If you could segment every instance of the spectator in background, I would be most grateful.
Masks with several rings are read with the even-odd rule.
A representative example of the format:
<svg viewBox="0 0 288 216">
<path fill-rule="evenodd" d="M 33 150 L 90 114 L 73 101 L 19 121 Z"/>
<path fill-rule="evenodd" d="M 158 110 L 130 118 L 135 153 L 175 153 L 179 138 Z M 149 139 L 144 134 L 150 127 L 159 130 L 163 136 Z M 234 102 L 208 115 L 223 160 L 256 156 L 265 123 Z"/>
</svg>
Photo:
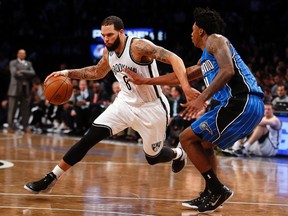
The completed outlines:
<svg viewBox="0 0 288 216">
<path fill-rule="evenodd" d="M 89 107 L 91 110 L 91 114 L 89 118 L 89 124 L 91 125 L 96 118 L 105 110 L 110 103 L 110 99 L 106 92 L 101 89 L 101 87 L 100 83 L 96 81 L 92 83 L 92 90 L 93 94 L 92 96 L 92 100 L 90 103 Z"/>
<path fill-rule="evenodd" d="M 264 99 L 262 100 L 267 101 L 272 101 L 273 99 L 272 92 L 271 94 L 271 89 L 268 87 L 264 86 L 263 89 L 264 95 Z"/>
<path fill-rule="evenodd" d="M 164 86 L 161 86 L 163 94 L 167 97 L 168 101 L 171 100 L 171 86 L 167 85 L 162 85 Z"/>
<path fill-rule="evenodd" d="M 205 106 L 204 108 L 196 114 L 191 117 L 191 120 L 185 120 L 181 115 L 180 117 L 182 110 L 183 112 L 184 108 L 181 104 L 185 104 L 186 100 L 181 87 L 179 86 L 172 86 L 171 89 L 171 95 L 170 106 L 171 120 L 169 125 L 168 126 L 167 131 L 168 137 L 166 141 L 166 144 L 172 147 L 177 145 L 179 141 L 179 137 L 180 133 L 194 121 L 204 114 L 206 110 Z"/>
<path fill-rule="evenodd" d="M 64 128 L 65 128 L 65 124 L 63 121 L 63 119 L 64 105 L 55 105 L 48 102 L 50 101 L 46 100 L 45 101 L 45 119 L 48 134 L 49 133 L 61 133 Z M 59 65 L 59 69 L 62 70 L 66 69 L 67 68 L 67 64 L 66 63 L 62 63 Z M 78 87 L 78 80 L 71 80 L 72 84 L 72 86 L 77 85 Z"/>
<path fill-rule="evenodd" d="M 283 102 L 288 103 L 287 88 L 285 85 L 279 85 L 277 88 L 277 97 L 274 98 L 272 102 L 272 103 L 276 110 L 278 110 L 278 107 L 282 101 Z"/>
<path fill-rule="evenodd" d="M 76 112 L 76 117 L 75 115 L 76 120 L 77 128 L 76 126 L 76 131 L 73 132 L 74 135 L 83 135 L 90 125 L 89 123 L 89 119 L 91 114 L 90 104 L 92 103 L 94 94 L 92 90 L 88 88 L 87 81 L 85 80 L 80 80 L 79 83 L 79 87 L 80 91 L 79 93 L 75 95 L 75 100 L 74 109 Z"/>
<path fill-rule="evenodd" d="M 31 100 L 31 106 L 30 104 L 31 110 L 31 115 L 29 120 L 29 124 L 33 126 L 33 130 L 37 131 L 38 132 L 42 131 L 43 126 L 42 117 L 44 116 L 45 110 L 45 99 L 43 86 L 39 77 L 37 76 L 35 76 L 32 80 Z"/>
<path fill-rule="evenodd" d="M 94 81 L 95 80 L 87 80 L 87 86 L 89 89 L 93 89 Z"/>
<path fill-rule="evenodd" d="M 172 86 L 171 89 L 170 93 L 171 97 L 169 98 L 168 99 L 170 106 L 170 120 L 168 125 L 166 135 L 167 133 L 167 138 L 165 141 L 165 145 L 172 147 L 174 147 L 178 145 L 180 132 L 182 132 L 185 127 L 189 125 L 190 124 L 185 124 L 186 120 L 185 120 L 180 116 L 179 115 L 184 108 L 179 104 L 185 104 L 186 102 L 185 96 L 184 96 L 182 88 L 179 86 Z"/>
<path fill-rule="evenodd" d="M 170 111 L 171 117 L 175 117 L 175 116 L 179 115 L 179 113 L 185 108 L 180 105 L 181 104 L 187 103 L 184 95 L 183 92 L 182 88 L 179 86 L 172 86 L 171 89 L 171 93 L 170 91 L 171 96 L 170 105 Z"/>
<path fill-rule="evenodd" d="M 55 131 L 59 128 L 61 120 L 60 118 L 62 110 L 62 106 L 60 105 L 54 105 L 50 103 L 49 102 L 46 98 L 45 100 L 45 124 L 47 128 L 47 132 L 50 133 Z"/>
<path fill-rule="evenodd" d="M 62 115 L 64 126 L 62 132 L 66 134 L 68 134 L 76 130 L 77 124 L 76 126 L 76 121 L 75 119 L 77 114 L 75 110 L 74 109 L 74 105 L 76 100 L 75 95 L 79 94 L 80 93 L 80 89 L 78 85 L 76 86 L 77 85 L 73 86 L 73 89 L 71 97 L 68 102 L 64 103 L 63 106 L 63 110 Z"/>
<path fill-rule="evenodd" d="M 269 88 L 272 89 L 272 87 L 274 84 L 273 76 L 270 74 L 265 73 L 261 78 L 263 79 L 261 79 L 262 83 L 261 81 L 261 86 L 264 87 L 264 86 Z"/>
<path fill-rule="evenodd" d="M 118 94 L 121 90 L 120 86 L 118 81 L 114 81 L 112 84 L 112 89 L 113 93 L 110 100 L 111 102 L 112 104 L 113 102 L 117 96 Z"/>
<path fill-rule="evenodd" d="M 30 113 L 30 96 L 31 92 L 30 85 L 30 79 L 35 76 L 35 72 L 31 62 L 26 60 L 26 52 L 23 48 L 17 51 L 17 58 L 10 61 L 9 65 L 10 73 L 10 82 L 8 92 L 8 107 L 9 105 L 8 114 L 8 126 L 9 124 L 8 132 L 13 133 L 15 128 L 14 121 L 15 112 L 18 107 L 18 102 L 20 102 L 20 113 L 21 113 L 23 129 L 25 133 L 30 133 L 31 131 L 28 126 L 28 124 Z"/>
<path fill-rule="evenodd" d="M 271 89 L 272 97 L 274 98 L 278 96 L 277 94 L 278 88 L 278 86 L 282 86 L 287 84 L 286 83 L 283 76 L 281 75 L 283 74 L 277 73 L 273 76 L 274 84 Z"/>
<path fill-rule="evenodd" d="M 71 79 L 72 86 L 78 86 L 79 88 L 79 80 L 75 79 Z"/>
<path fill-rule="evenodd" d="M 285 75 L 286 65 L 284 61 L 279 59 L 279 61 L 277 63 L 276 68 L 276 72 L 282 76 Z"/>
</svg>

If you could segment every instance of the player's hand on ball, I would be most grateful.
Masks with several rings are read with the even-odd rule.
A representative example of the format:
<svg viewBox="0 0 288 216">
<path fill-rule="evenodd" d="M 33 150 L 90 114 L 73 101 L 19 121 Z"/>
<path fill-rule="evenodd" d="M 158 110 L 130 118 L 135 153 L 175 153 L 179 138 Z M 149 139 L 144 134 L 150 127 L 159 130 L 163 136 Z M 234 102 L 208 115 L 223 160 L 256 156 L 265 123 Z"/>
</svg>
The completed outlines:
<svg viewBox="0 0 288 216">
<path fill-rule="evenodd" d="M 45 80 L 43 81 L 45 82 L 49 79 L 54 76 L 59 76 L 60 75 L 59 72 L 60 71 L 56 72 L 53 72 L 47 76 Z"/>
<path fill-rule="evenodd" d="M 50 78 L 53 76 L 56 76 L 54 77 L 59 76 L 66 76 L 67 78 L 68 74 L 68 71 L 67 70 L 64 70 L 60 71 L 53 72 L 49 75 L 48 75 L 44 81 L 45 82 Z"/>
</svg>

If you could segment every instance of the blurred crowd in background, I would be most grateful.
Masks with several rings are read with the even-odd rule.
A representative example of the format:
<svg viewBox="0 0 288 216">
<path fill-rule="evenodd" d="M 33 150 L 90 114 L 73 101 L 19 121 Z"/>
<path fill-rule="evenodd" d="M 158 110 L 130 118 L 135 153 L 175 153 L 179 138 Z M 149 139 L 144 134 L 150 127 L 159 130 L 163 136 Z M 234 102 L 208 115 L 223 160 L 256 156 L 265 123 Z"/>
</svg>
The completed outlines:
<svg viewBox="0 0 288 216">
<path fill-rule="evenodd" d="M 135 1 L 129 0 L 116 1 L 112 0 L 50 0 L 46 1 L 18 0 L 0 0 L 0 101 L 5 101 L 10 80 L 9 61 L 16 58 L 17 49 L 25 49 L 27 53 L 27 60 L 32 62 L 37 78 L 32 82 L 42 83 L 47 75 L 54 71 L 67 68 L 77 68 L 95 64 L 91 57 L 90 46 L 93 42 L 92 33 L 92 28 L 100 28 L 102 19 L 110 15 L 116 15 L 122 18 L 127 28 L 146 27 L 165 30 L 166 34 L 166 40 L 153 42 L 175 52 L 182 58 L 187 66 L 195 64 L 199 59 L 201 51 L 193 47 L 191 40 L 191 35 L 193 20 L 193 9 L 198 6 L 207 7 L 218 10 L 226 23 L 226 29 L 225 34 L 231 41 L 257 78 L 259 84 L 265 92 L 267 98 L 272 99 L 278 96 L 278 86 L 282 86 L 285 96 L 287 96 L 288 72 L 288 33 L 287 29 L 288 13 L 285 0 L 245 0 L 239 1 L 219 0 L 215 1 L 209 0 L 161 0 L 153 1 L 139 0 Z M 105 93 L 106 101 L 103 106 L 110 103 L 113 94 L 112 83 L 116 80 L 111 73 L 104 79 L 87 85 L 93 88 L 93 84 L 99 85 L 100 91 Z M 171 71 L 170 66 L 159 64 L 159 71 L 163 74 Z M 190 83 L 201 92 L 204 87 L 202 81 Z M 79 87 L 79 83 L 74 85 Z"/>
</svg>

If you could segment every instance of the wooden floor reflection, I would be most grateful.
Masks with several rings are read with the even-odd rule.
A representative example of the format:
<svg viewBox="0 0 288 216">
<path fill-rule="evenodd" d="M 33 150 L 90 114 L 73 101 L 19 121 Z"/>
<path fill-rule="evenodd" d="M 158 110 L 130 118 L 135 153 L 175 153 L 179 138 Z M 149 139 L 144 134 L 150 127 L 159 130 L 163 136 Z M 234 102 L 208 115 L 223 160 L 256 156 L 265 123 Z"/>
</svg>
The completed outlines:
<svg viewBox="0 0 288 216">
<path fill-rule="evenodd" d="M 63 155 L 79 138 L 64 137 L 52 135 L 27 135 L 17 134 L 11 135 L 0 132 L 0 162 L 8 166 L 10 161 L 14 166 L 8 167 L 0 166 L 0 216 L 14 216 L 19 215 L 38 216 L 99 215 L 165 215 L 181 216 L 202 215 L 181 206 L 181 201 L 196 197 L 203 186 L 203 180 L 190 161 L 182 172 L 175 174 L 171 171 L 170 163 L 152 166 L 146 163 L 141 146 L 133 144 L 110 143 L 104 142 L 95 146 L 84 159 L 65 174 L 58 182 L 50 194 L 31 195 L 22 187 L 26 182 L 39 179 L 56 165 Z M 256 158 L 234 158 L 219 156 L 219 178 L 236 193 L 219 211 L 209 214 L 218 216 L 259 215 L 288 215 L 288 159 Z"/>
</svg>

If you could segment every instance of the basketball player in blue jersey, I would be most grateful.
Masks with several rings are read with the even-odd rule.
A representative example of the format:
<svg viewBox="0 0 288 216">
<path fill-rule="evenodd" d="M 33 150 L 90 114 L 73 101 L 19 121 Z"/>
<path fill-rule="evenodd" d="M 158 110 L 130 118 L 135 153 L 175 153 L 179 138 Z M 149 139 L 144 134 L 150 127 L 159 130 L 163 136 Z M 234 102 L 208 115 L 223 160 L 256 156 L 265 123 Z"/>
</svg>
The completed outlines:
<svg viewBox="0 0 288 216">
<path fill-rule="evenodd" d="M 255 78 L 227 38 L 220 34 L 223 30 L 224 22 L 217 11 L 208 9 L 196 8 L 194 12 L 194 22 L 191 35 L 194 46 L 201 49 L 203 53 L 197 65 L 187 68 L 187 72 L 188 80 L 194 80 L 203 77 L 207 88 L 194 100 L 189 102 L 184 105 L 186 107 L 182 115 L 188 119 L 194 114 L 201 110 L 205 106 L 205 102 L 212 97 L 215 100 L 219 101 L 219 105 L 212 110 L 207 112 L 193 123 L 180 134 L 180 141 L 189 158 L 205 179 L 206 185 L 204 191 L 200 193 L 200 197 L 182 203 L 183 206 L 192 208 L 204 213 L 213 212 L 227 200 L 232 197 L 233 193 L 230 189 L 222 184 L 216 176 L 217 162 L 213 149 L 216 145 L 222 149 L 232 146 L 234 142 L 242 138 L 251 133 L 261 120 L 264 113 L 264 106 L 262 100 L 264 95 L 261 89 L 257 84 Z M 140 85 L 140 84 L 175 85 L 179 82 L 175 73 L 171 73 L 156 78 L 148 79 L 125 69 L 129 76 L 128 80 Z"/>
<path fill-rule="evenodd" d="M 121 19 L 115 16 L 111 16 L 103 20 L 101 27 L 101 33 L 106 47 L 104 50 L 102 59 L 95 65 L 79 69 L 64 70 L 51 73 L 46 79 L 52 76 L 66 76 L 73 79 L 96 80 L 104 78 L 106 74 L 112 70 L 120 85 L 121 90 L 114 101 L 93 123 L 93 124 L 86 134 L 66 153 L 58 165 L 41 180 L 27 183 L 24 188 L 33 193 L 46 192 L 50 192 L 52 187 L 61 176 L 66 171 L 82 159 L 91 148 L 100 141 L 125 129 L 131 127 L 139 133 L 143 140 L 143 149 L 148 163 L 152 165 L 163 162 L 172 161 L 172 168 L 173 172 L 178 172 L 182 170 L 186 162 L 186 154 L 180 146 L 176 148 L 170 148 L 163 145 L 165 138 L 165 132 L 169 116 L 169 104 L 167 99 L 162 92 L 160 86 L 141 86 L 131 83 L 127 80 L 128 74 L 122 69 L 126 67 L 145 77 L 150 77 L 159 76 L 156 63 L 156 60 L 172 65 L 188 100 L 194 99 L 196 93 L 191 88 L 188 81 L 184 64 L 181 58 L 169 51 L 161 47 L 157 46 L 148 40 L 129 37 L 124 34 L 124 25 Z"/>
</svg>

